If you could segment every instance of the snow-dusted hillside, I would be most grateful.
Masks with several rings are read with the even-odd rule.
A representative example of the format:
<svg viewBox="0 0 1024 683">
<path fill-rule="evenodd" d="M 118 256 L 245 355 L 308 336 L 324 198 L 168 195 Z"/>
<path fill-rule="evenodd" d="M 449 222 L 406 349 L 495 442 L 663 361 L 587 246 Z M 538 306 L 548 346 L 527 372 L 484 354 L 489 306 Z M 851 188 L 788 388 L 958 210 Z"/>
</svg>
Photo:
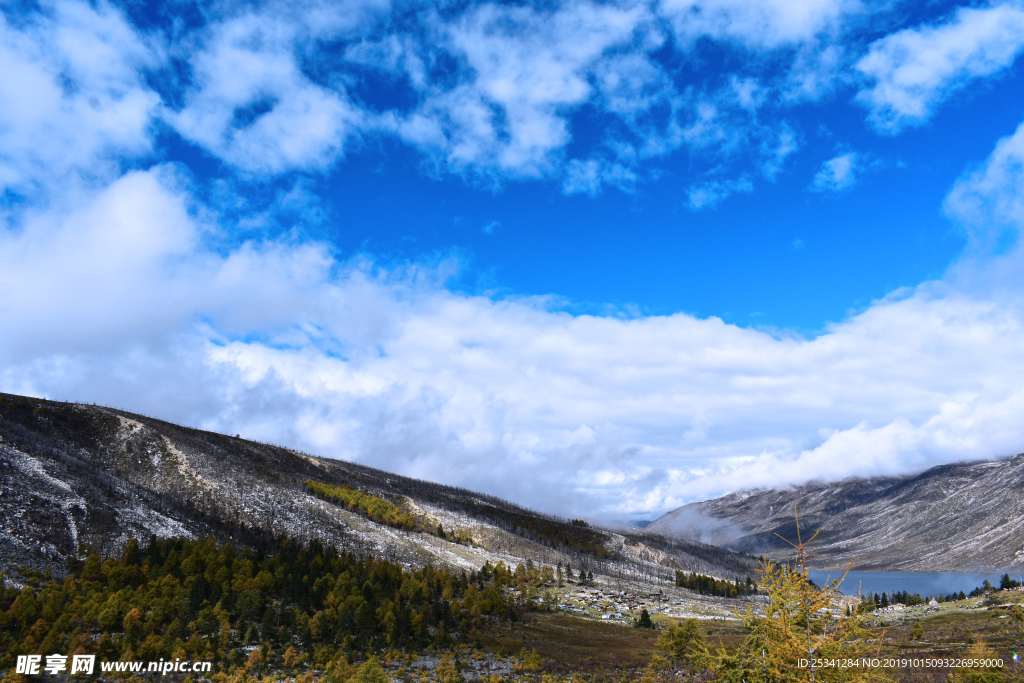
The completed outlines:
<svg viewBox="0 0 1024 683">
<path fill-rule="evenodd" d="M 850 480 L 831 484 L 813 483 L 786 490 L 768 490 L 730 494 L 718 499 L 688 505 L 664 515 L 648 527 L 652 532 L 675 537 L 692 537 L 750 551 L 786 556 L 789 548 L 775 534 L 795 540 L 794 505 L 799 507 L 803 536 L 821 528 L 817 542 L 819 566 L 828 569 L 844 568 L 852 560 L 856 569 L 883 569 L 909 571 L 1024 570 L 1024 454 L 1009 460 L 940 466 L 911 477 Z"/>
<path fill-rule="evenodd" d="M 165 422 L 102 407 L 61 403 L 0 394 L 0 570 L 17 564 L 57 569 L 88 544 L 107 554 L 118 553 L 129 537 L 213 535 L 246 543 L 268 532 L 309 541 L 315 538 L 337 548 L 391 559 L 415 566 L 430 563 L 458 568 L 478 568 L 486 561 L 564 563 L 602 575 L 630 580 L 667 581 L 677 568 L 731 579 L 751 574 L 751 558 L 700 543 L 677 542 L 646 535 L 622 535 L 543 516 L 493 497 L 408 478 L 341 461 L 317 457 L 224 435 L 179 427 Z M 472 536 L 474 544 L 455 544 L 431 534 L 394 528 L 312 495 L 302 484 L 305 480 L 351 486 L 388 500 L 420 518 Z"/>
</svg>

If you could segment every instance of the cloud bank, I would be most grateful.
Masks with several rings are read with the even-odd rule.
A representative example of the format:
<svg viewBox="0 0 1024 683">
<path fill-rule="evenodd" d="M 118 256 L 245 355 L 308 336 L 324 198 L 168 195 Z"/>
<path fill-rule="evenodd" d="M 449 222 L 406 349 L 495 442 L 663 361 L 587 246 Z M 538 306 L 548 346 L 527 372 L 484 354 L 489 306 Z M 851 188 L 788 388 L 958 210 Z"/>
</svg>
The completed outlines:
<svg viewBox="0 0 1024 683">
<path fill-rule="evenodd" d="M 282 240 L 242 243 L 226 251 L 212 248 L 208 213 L 198 209 L 179 170 L 159 166 L 126 174 L 71 209 L 27 216 L 18 234 L 6 233 L 0 246 L 0 313 L 11 331 L 0 342 L 3 386 L 9 391 L 118 404 L 131 395 L 133 409 L 208 428 L 289 445 L 417 476 L 483 489 L 555 511 L 611 516 L 656 510 L 741 487 L 872 473 L 899 473 L 946 461 L 1014 453 L 1024 441 L 1024 430 L 1014 418 L 1024 406 L 1024 392 L 1016 380 L 1024 371 L 1024 313 L 1018 292 L 988 282 L 986 298 L 976 295 L 977 282 L 950 278 L 896 293 L 809 340 L 689 316 L 601 317 L 564 313 L 556 300 L 524 297 L 500 300 L 451 292 L 444 283 L 458 265 L 449 261 L 387 270 L 364 260 L 339 260 L 324 243 Z M 963 179 L 950 196 L 964 222 L 984 218 L 988 200 L 1020 227 L 1019 209 L 999 204 L 1008 153 L 1020 156 L 1017 136 L 1001 142 L 986 167 Z M 1019 266 L 1019 251 L 997 257 L 1007 268 Z"/>
</svg>

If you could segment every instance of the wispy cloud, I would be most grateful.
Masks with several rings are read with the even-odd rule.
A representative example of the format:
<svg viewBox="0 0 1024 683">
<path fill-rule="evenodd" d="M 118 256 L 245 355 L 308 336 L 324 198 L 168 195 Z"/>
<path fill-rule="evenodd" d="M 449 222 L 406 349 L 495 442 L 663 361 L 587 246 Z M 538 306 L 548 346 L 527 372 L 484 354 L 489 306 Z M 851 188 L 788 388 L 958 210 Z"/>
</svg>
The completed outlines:
<svg viewBox="0 0 1024 683">
<path fill-rule="evenodd" d="M 599 193 L 604 185 L 610 185 L 626 192 L 632 191 L 637 180 L 637 174 L 628 168 L 618 164 L 596 159 L 590 159 L 586 161 L 572 160 L 567 164 L 563 184 L 563 191 L 568 195 L 584 193 L 593 196 Z"/>
<path fill-rule="evenodd" d="M 690 187 L 687 192 L 690 207 L 694 209 L 708 209 L 714 207 L 731 195 L 737 193 L 750 193 L 753 189 L 753 183 L 747 178 L 741 178 L 734 180 L 709 180 Z"/>
<path fill-rule="evenodd" d="M 818 192 L 835 192 L 849 189 L 857 182 L 857 178 L 860 168 L 860 158 L 855 152 L 849 152 L 828 160 L 823 163 L 822 167 L 816 174 L 811 184 L 811 190 Z"/>
<path fill-rule="evenodd" d="M 785 46 L 790 47 L 815 40 L 821 34 L 839 30 L 839 20 L 865 11 L 864 5 L 856 0 L 768 0 L 756 3 L 749 3 L 738 0 L 668 0 L 661 4 L 661 10 L 670 22 L 679 41 L 688 46 L 698 39 L 706 36 L 721 40 L 734 41 L 750 49 L 771 49 Z"/>
<path fill-rule="evenodd" d="M 366 127 L 365 113 L 350 102 L 343 88 L 315 83 L 300 66 L 301 47 L 312 44 L 316 35 L 332 28 L 340 34 L 352 27 L 341 17 L 348 12 L 357 17 L 365 6 L 354 3 L 355 7 L 295 6 L 292 12 L 282 13 L 280 7 L 271 5 L 262 12 L 246 11 L 213 23 L 205 29 L 198 48 L 187 53 L 194 77 L 184 94 L 184 106 L 178 111 L 168 111 L 163 117 L 184 137 L 247 173 L 274 174 L 297 169 L 316 170 L 330 165 L 343 153 L 346 140 Z"/>
<path fill-rule="evenodd" d="M 10 139 L 3 156 L 20 159 L 0 167 L 0 179 L 16 183 L 32 158 L 39 169 L 66 166 L 102 147 L 124 155 L 150 151 L 154 129 L 165 125 L 251 180 L 295 172 L 322 172 L 343 160 L 347 149 L 376 136 L 394 136 L 422 152 L 434 170 L 498 184 L 513 178 L 553 179 L 570 192 L 596 193 L 580 173 L 604 158 L 614 177 L 602 182 L 628 191 L 645 175 L 644 162 L 686 149 L 708 159 L 707 171 L 727 163 L 733 184 L 755 172 L 773 179 L 801 136 L 784 114 L 793 103 L 822 98 L 849 82 L 843 71 L 860 47 L 843 44 L 847 23 L 876 10 L 853 0 L 819 0 L 754 4 L 720 0 L 597 4 L 580 0 L 544 7 L 471 4 L 456 13 L 425 13 L 398 18 L 385 0 L 212 5 L 199 26 L 147 33 L 132 25 L 114 5 L 61 1 L 3 26 L 5 112 Z M 1010 63 L 1021 47 L 1014 30 L 1024 14 L 1014 3 L 959 12 L 945 25 L 904 30 L 875 42 L 857 67 L 876 84 L 860 94 L 876 123 L 889 131 L 922 118 L 952 89 L 968 79 L 991 75 Z M 695 84 L 666 65 L 690 52 L 699 37 L 773 57 Z M 568 155 L 578 114 L 588 107 L 610 118 L 606 135 Z M 62 126 L 54 135 L 36 129 L 38 106 L 59 105 L 76 125 Z M 403 91 L 403 105 L 377 103 L 372 92 L 380 84 Z M 54 154 L 24 140 L 52 139 Z M 682 54 L 665 61 L 667 44 Z"/>
<path fill-rule="evenodd" d="M 1009 230 L 1018 235 L 1024 228 L 1024 195 L 1021 190 L 1024 185 L 1024 124 L 1020 125 L 1013 135 L 1001 139 L 990 156 L 980 168 L 974 169 L 960 178 L 946 198 L 945 205 L 946 212 L 966 230 L 970 238 L 970 249 L 987 255 L 998 243 L 1001 237 Z"/>
<path fill-rule="evenodd" d="M 970 81 L 994 75 L 1010 66 L 1024 47 L 1024 10 L 1018 2 L 1007 2 L 988 7 L 958 9 L 948 22 L 902 30 L 873 42 L 867 54 L 855 65 L 859 71 L 875 82 L 873 86 L 860 92 L 857 98 L 870 109 L 870 119 L 878 129 L 893 133 L 908 125 L 918 124 L 930 118 L 936 106 Z"/>
<path fill-rule="evenodd" d="M 14 134 L 5 154 L 41 155 L 20 141 L 41 137 L 30 129 L 37 117 L 25 107 L 62 101 L 68 115 L 88 126 L 111 126 L 53 147 L 72 150 L 54 163 L 69 163 L 84 142 L 143 154 L 151 147 L 153 127 L 165 125 L 251 180 L 298 171 L 321 172 L 343 159 L 347 149 L 375 135 L 395 136 L 420 150 L 439 170 L 500 182 L 510 178 L 554 178 L 576 192 L 581 168 L 615 150 L 613 185 L 628 190 L 641 174 L 640 161 L 689 147 L 732 154 L 738 149 L 770 147 L 787 129 L 758 119 L 758 111 L 779 101 L 777 77 L 733 73 L 699 91 L 673 77 L 654 56 L 674 30 L 680 36 L 706 35 L 767 51 L 812 40 L 845 12 L 860 11 L 854 5 L 830 2 L 756 7 L 726 2 L 655 5 L 643 2 L 596 4 L 580 0 L 545 8 L 475 5 L 444 19 L 433 13 L 389 23 L 392 8 L 382 0 L 282 3 L 246 7 L 229 4 L 208 8 L 206 23 L 187 30 L 143 33 L 112 5 L 64 1 L 32 13 L 18 27 L 4 23 L 5 77 L 8 127 Z M 574 115 L 584 106 L 596 107 L 618 121 L 597 147 L 567 159 Z M 405 87 L 407 106 L 379 106 L 364 87 L 377 79 Z M 9 164 L 4 177 L 17 173 L 25 173 L 25 163 Z M 76 95 L 61 92 L 60 78 L 71 79 Z M 39 157 L 40 168 L 55 165 Z"/>
</svg>

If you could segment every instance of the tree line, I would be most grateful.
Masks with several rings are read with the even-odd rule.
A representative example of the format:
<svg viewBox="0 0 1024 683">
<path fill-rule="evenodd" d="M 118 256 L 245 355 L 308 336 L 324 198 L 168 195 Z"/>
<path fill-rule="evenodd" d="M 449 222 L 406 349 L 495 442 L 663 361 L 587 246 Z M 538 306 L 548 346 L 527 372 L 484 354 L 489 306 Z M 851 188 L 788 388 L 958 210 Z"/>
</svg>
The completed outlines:
<svg viewBox="0 0 1024 683">
<path fill-rule="evenodd" d="M 918 593 L 903 590 L 886 593 L 864 594 L 861 599 L 862 606 L 868 609 L 875 607 L 885 608 L 891 605 L 900 604 L 907 606 L 914 606 L 924 604 L 929 600 Z M 962 591 L 932 596 L 938 603 L 953 602 L 986 595 L 995 591 L 1019 588 L 1021 583 L 1011 578 L 1008 573 L 1002 576 L 998 588 L 986 579 L 982 585 L 975 588 L 968 593 Z"/>
<path fill-rule="evenodd" d="M 731 582 L 726 580 L 715 579 L 714 577 L 693 573 L 686 573 L 676 569 L 675 585 L 702 594 L 730 598 L 735 598 L 757 593 L 757 584 L 748 576 L 744 582 L 738 578 Z"/>
</svg>

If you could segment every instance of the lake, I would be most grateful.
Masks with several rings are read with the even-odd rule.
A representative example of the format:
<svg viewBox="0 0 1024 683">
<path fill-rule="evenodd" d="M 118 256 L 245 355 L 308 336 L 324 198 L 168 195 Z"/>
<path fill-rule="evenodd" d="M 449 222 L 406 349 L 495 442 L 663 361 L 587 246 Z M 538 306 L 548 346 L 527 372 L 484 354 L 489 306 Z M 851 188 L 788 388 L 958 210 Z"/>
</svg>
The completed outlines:
<svg viewBox="0 0 1024 683">
<path fill-rule="evenodd" d="M 995 586 L 999 586 L 999 580 L 1002 574 L 975 574 L 948 572 L 894 572 L 872 571 L 850 571 L 840 587 L 842 593 L 848 595 L 857 595 L 859 584 L 863 594 L 890 593 L 898 591 L 915 592 L 925 597 L 962 591 L 966 594 L 978 587 L 987 579 Z M 809 577 L 820 586 L 824 586 L 830 575 L 834 579 L 839 577 L 843 572 L 809 571 Z M 1011 577 L 1019 581 L 1021 577 L 1011 573 Z"/>
</svg>

